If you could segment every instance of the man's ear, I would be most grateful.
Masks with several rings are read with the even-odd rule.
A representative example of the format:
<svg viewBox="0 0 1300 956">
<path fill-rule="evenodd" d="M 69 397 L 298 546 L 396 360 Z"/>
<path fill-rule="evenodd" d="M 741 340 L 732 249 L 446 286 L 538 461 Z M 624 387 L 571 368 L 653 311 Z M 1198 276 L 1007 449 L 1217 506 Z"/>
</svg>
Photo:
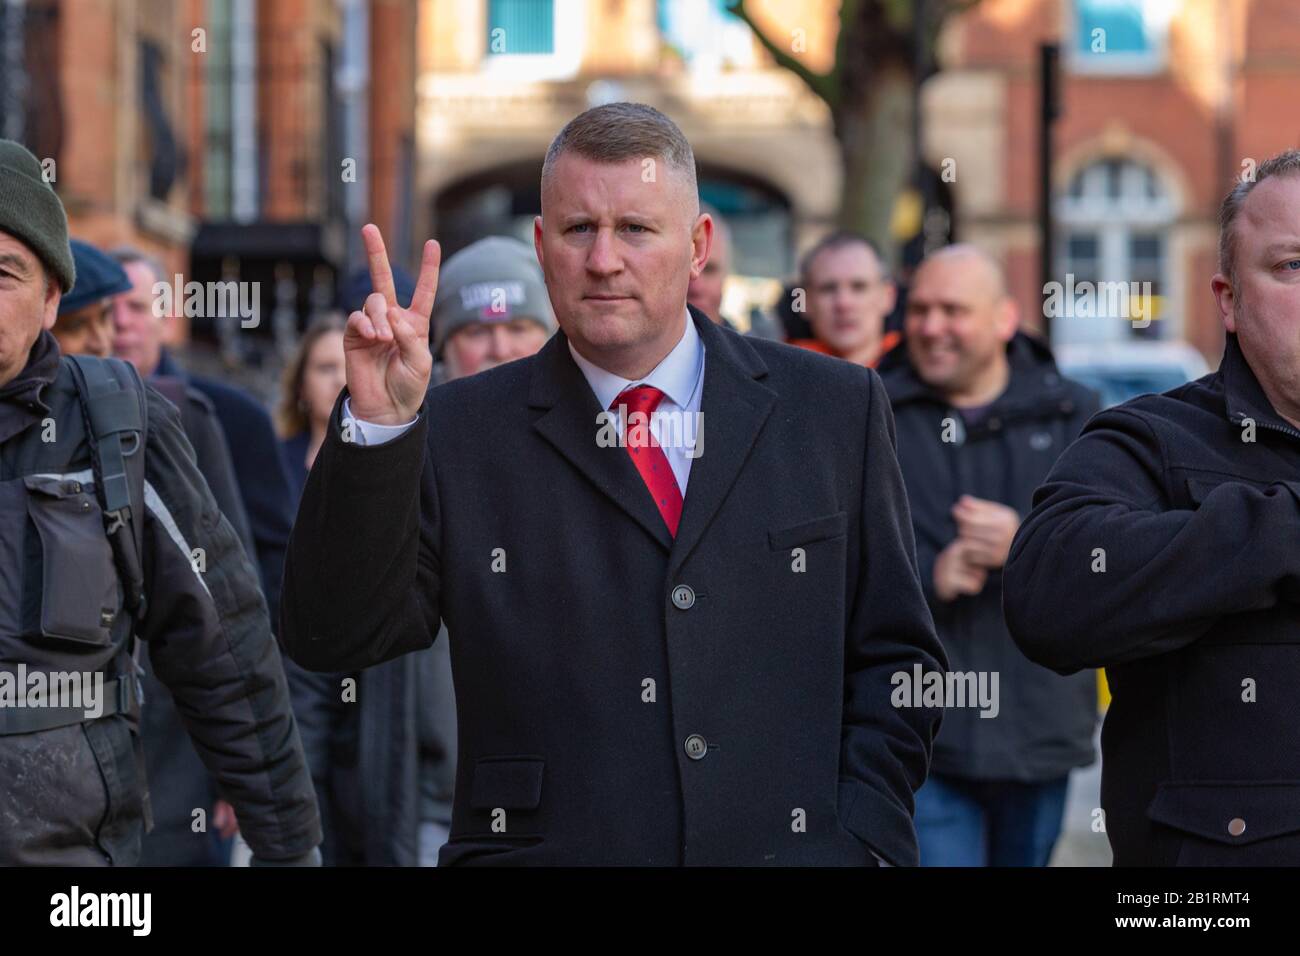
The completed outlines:
<svg viewBox="0 0 1300 956">
<path fill-rule="evenodd" d="M 1235 334 L 1237 330 L 1235 316 L 1235 294 L 1230 279 L 1221 273 L 1216 273 L 1211 279 L 1211 287 L 1221 319 L 1227 332 Z"/>
<path fill-rule="evenodd" d="M 714 225 L 711 215 L 701 212 L 692 230 L 692 252 L 690 277 L 694 279 L 699 277 L 707 263 L 714 239 Z"/>
<path fill-rule="evenodd" d="M 535 251 L 539 264 L 544 269 L 544 256 L 542 240 L 543 230 L 543 218 L 539 215 L 534 218 L 534 239 Z"/>
<path fill-rule="evenodd" d="M 884 312 L 886 319 L 894 311 L 897 301 L 898 288 L 896 283 L 890 278 L 886 277 L 883 281 L 882 288 L 882 296 L 884 308 Z"/>
<path fill-rule="evenodd" d="M 43 312 L 42 317 L 42 327 L 46 330 L 52 329 L 58 317 L 58 307 L 60 303 L 62 292 L 58 282 L 47 276 L 45 293 L 42 305 Z"/>
<path fill-rule="evenodd" d="M 1018 303 L 1010 296 L 1005 296 L 1001 307 L 998 326 L 998 334 L 1001 341 L 1008 342 L 1013 338 L 1020 324 L 1020 313 Z"/>
</svg>

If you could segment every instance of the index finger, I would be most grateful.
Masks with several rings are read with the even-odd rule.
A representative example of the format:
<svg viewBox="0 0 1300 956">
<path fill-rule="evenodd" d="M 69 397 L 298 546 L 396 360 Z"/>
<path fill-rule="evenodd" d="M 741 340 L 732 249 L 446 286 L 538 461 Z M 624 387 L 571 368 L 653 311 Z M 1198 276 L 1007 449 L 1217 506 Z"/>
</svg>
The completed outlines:
<svg viewBox="0 0 1300 956">
<path fill-rule="evenodd" d="M 389 307 L 397 306 L 394 282 L 385 245 L 378 227 L 373 224 L 367 224 L 361 231 L 368 261 L 372 287 L 372 291 L 382 294 Z"/>
</svg>

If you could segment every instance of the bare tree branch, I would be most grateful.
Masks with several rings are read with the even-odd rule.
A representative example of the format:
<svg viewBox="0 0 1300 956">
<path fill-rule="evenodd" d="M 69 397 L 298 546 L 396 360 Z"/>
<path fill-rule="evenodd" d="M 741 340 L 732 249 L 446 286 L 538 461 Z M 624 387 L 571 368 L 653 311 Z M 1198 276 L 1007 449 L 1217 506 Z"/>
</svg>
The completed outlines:
<svg viewBox="0 0 1300 956">
<path fill-rule="evenodd" d="M 833 74 L 820 74 L 813 71 L 778 45 L 755 21 L 745 6 L 745 0 L 728 0 L 728 10 L 746 23 L 760 43 L 776 61 L 778 65 L 793 73 L 807 85 L 812 92 L 834 109 L 838 91 L 835 86 Z"/>
</svg>

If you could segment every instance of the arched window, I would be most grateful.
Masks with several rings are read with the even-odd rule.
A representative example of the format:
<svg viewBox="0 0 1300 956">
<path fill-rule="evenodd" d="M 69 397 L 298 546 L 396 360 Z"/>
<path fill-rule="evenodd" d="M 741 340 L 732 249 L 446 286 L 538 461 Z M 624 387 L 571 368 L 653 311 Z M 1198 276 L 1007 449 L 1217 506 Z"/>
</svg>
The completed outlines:
<svg viewBox="0 0 1300 956">
<path fill-rule="evenodd" d="M 1113 341 L 1129 338 L 1169 338 L 1169 230 L 1176 216 L 1175 202 L 1155 171 L 1143 164 L 1123 158 L 1108 158 L 1084 167 L 1073 177 L 1064 195 L 1057 198 L 1058 250 L 1057 274 L 1078 307 L 1053 320 L 1053 340 L 1059 343 Z"/>
</svg>

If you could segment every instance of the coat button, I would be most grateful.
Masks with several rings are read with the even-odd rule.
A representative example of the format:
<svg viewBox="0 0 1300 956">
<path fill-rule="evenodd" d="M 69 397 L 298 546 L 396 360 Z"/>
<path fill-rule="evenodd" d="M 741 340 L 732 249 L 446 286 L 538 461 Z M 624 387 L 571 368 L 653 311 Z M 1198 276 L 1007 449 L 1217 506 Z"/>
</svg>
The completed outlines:
<svg viewBox="0 0 1300 956">
<path fill-rule="evenodd" d="M 685 750 L 688 756 L 694 760 L 698 760 L 703 759 L 707 751 L 707 741 L 700 735 L 694 734 L 685 739 Z"/>
<path fill-rule="evenodd" d="M 1228 824 L 1228 831 L 1231 836 L 1237 837 L 1242 835 L 1246 828 L 1246 822 L 1241 818 L 1233 818 Z"/>
<path fill-rule="evenodd" d="M 695 593 L 692 588 L 686 585 L 680 585 L 673 589 L 671 596 L 672 601 L 677 608 L 682 610 L 686 610 L 692 607 L 695 601 Z"/>
</svg>

